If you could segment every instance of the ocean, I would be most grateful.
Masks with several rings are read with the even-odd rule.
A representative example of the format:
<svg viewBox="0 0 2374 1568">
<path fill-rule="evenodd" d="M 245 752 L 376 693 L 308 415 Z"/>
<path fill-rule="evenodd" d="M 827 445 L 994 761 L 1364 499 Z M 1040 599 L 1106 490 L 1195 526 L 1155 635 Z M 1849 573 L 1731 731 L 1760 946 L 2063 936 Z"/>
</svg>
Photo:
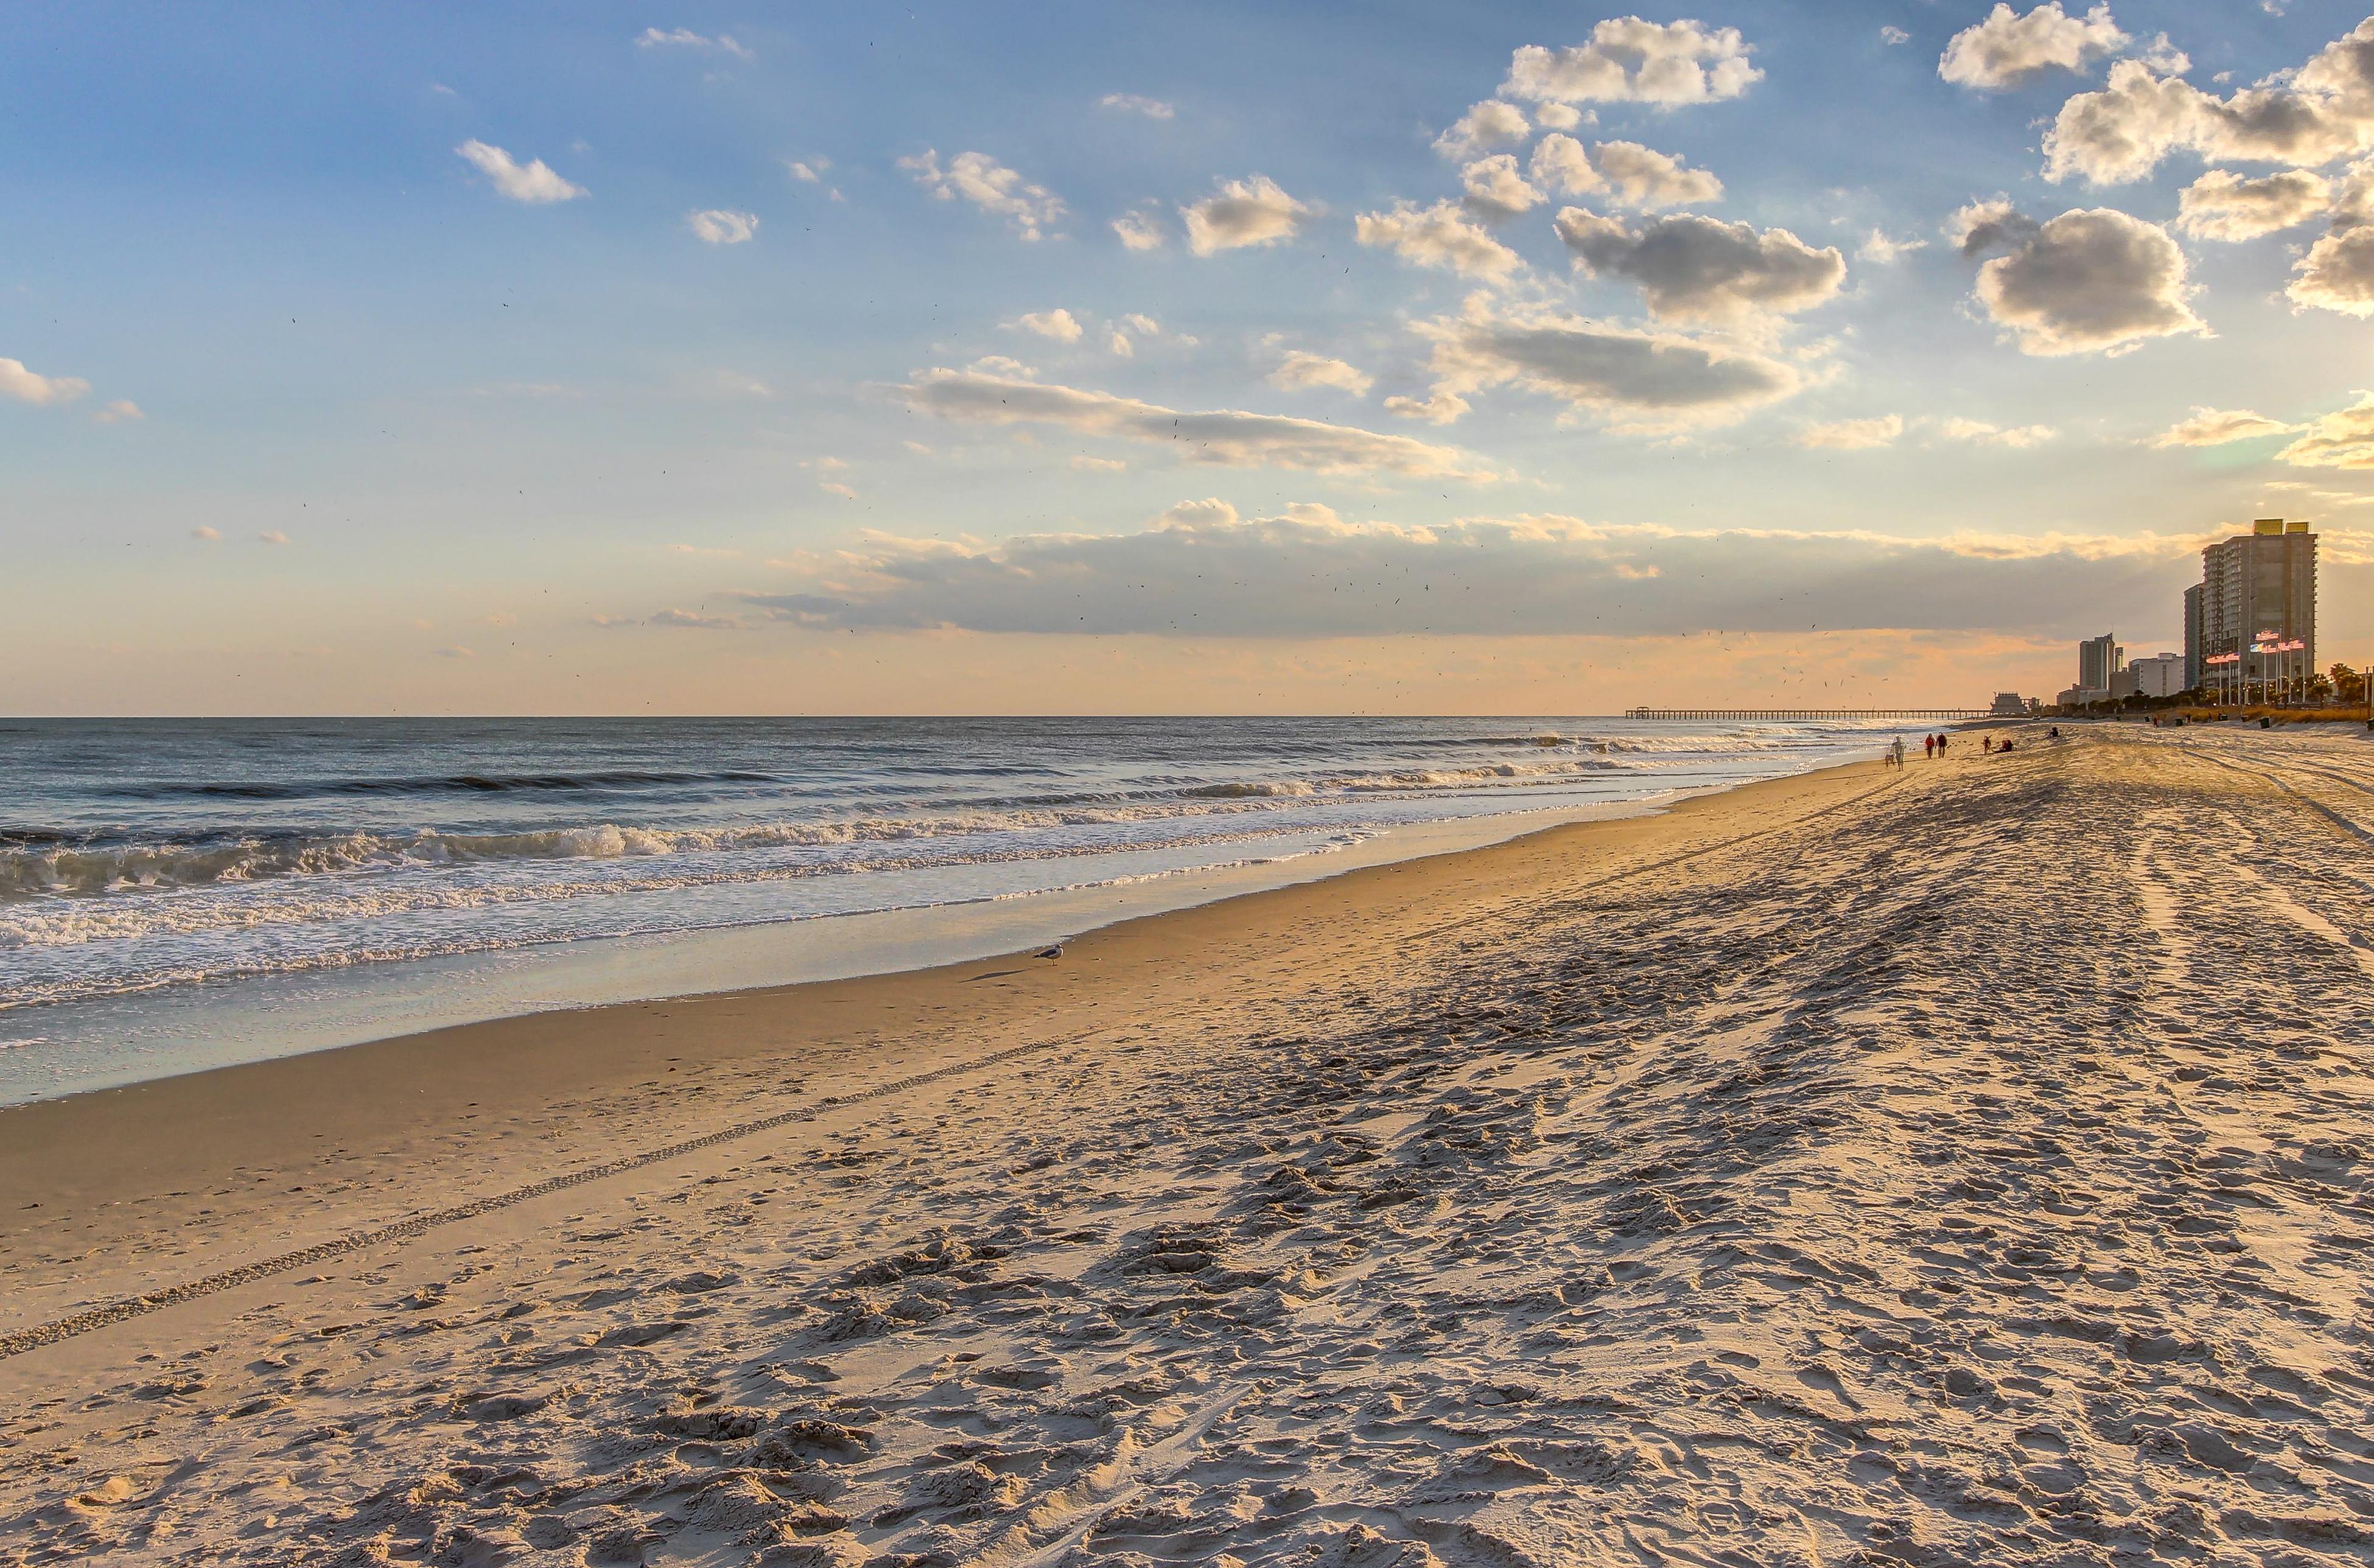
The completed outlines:
<svg viewBox="0 0 2374 1568">
<path fill-rule="evenodd" d="M 1227 891 L 1228 867 L 1266 867 L 1271 884 L 1441 842 L 1445 824 L 1478 843 L 1552 820 L 1873 755 L 1903 727 L 1874 723 L 1666 723 L 1595 719 L 757 719 L 5 721 L 0 729 L 0 1103 L 504 1010 L 619 999 L 620 986 L 548 983 L 608 943 L 643 953 L 692 935 L 848 917 L 1008 904 L 996 918 L 943 923 L 990 943 L 1032 939 L 1034 912 L 1058 924 L 1084 906 L 1051 895 L 1173 882 Z M 766 979 L 967 956 L 943 942 L 807 961 L 776 932 Z M 678 988 L 711 988 L 682 964 L 654 971 Z M 752 982 L 746 964 L 716 979 Z"/>
</svg>

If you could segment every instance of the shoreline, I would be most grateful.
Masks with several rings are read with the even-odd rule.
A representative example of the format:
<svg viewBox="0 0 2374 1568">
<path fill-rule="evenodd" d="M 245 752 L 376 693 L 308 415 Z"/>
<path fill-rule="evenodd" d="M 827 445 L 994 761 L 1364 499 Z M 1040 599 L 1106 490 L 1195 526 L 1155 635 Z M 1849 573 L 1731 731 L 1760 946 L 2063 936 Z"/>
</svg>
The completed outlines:
<svg viewBox="0 0 2374 1568">
<path fill-rule="evenodd" d="M 232 1197 L 242 1179 L 315 1196 L 327 1191 L 311 1146 L 324 1142 L 360 1166 L 327 1179 L 332 1198 L 377 1188 L 400 1198 L 410 1161 L 495 1152 L 487 1183 L 518 1174 L 509 1127 L 483 1138 L 473 1124 L 508 1122 L 588 1163 L 596 1152 L 643 1146 L 629 1100 L 676 1074 L 693 1081 L 730 1078 L 735 1103 L 767 1089 L 748 1079 L 756 1064 L 790 1062 L 799 1082 L 860 1082 L 963 1054 L 932 1042 L 949 1030 L 1040 1039 L 1093 1014 L 1115 996 L 1143 1008 L 1141 987 L 1176 988 L 1176 972 L 1228 966 L 1274 932 L 1390 903 L 1395 910 L 1485 894 L 1499 880 L 1537 876 L 1545 867 L 1724 836 L 1731 823 L 1866 789 L 1888 776 L 1878 762 L 1851 762 L 1689 796 L 1660 809 L 1545 827 L 1477 847 L 1381 862 L 1110 923 L 1071 939 L 1063 961 L 1040 962 L 1025 948 L 911 970 L 525 1013 L 0 1106 L 0 1189 L 18 1200 L 0 1212 L 0 1258 L 62 1208 L 156 1209 L 159 1224 L 177 1225 L 203 1208 L 198 1196 Z M 0 1292 L 14 1297 L 3 1335 L 67 1299 L 54 1290 L 30 1294 L 0 1265 Z M 318 1203 L 288 1234 L 309 1238 L 351 1231 L 344 1207 Z M 384 1222 L 407 1210 L 402 1203 L 369 1205 L 367 1219 Z M 148 1201 L 157 1193 L 182 1196 L 182 1205 Z M 161 1268 L 141 1278 L 144 1291 L 167 1276 Z"/>
</svg>

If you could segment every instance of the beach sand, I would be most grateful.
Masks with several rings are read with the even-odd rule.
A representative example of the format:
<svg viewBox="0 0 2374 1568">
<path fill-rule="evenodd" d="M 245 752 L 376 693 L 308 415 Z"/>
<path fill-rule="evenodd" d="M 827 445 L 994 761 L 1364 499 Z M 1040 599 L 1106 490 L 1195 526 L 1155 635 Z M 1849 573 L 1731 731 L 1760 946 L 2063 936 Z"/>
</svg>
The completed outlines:
<svg viewBox="0 0 2374 1568">
<path fill-rule="evenodd" d="M 0 1562 L 1310 1564 L 2365 1562 L 2373 1554 L 2374 749 L 2356 735 L 2089 728 L 2057 745 L 2027 727 L 2013 755 L 1847 768 L 1111 927 L 1040 960 L 507 1020 L 0 1112 Z"/>
</svg>

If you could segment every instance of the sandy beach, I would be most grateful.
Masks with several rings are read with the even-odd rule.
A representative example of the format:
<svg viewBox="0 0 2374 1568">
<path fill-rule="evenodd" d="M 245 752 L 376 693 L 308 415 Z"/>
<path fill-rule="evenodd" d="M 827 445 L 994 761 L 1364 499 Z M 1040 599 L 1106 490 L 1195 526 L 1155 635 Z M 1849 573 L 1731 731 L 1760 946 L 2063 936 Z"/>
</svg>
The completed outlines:
<svg viewBox="0 0 2374 1568">
<path fill-rule="evenodd" d="M 2374 750 L 2361 735 L 2026 726 L 2014 754 L 1837 768 L 1471 852 L 1359 871 L 1094 932 L 1051 961 L 1018 956 L 903 975 L 523 1018 L 0 1111 L 0 1562 L 1320 1564 L 2358 1562 L 2374 1554 L 2374 1373 L 2365 1282 L 2374 1227 Z"/>
</svg>

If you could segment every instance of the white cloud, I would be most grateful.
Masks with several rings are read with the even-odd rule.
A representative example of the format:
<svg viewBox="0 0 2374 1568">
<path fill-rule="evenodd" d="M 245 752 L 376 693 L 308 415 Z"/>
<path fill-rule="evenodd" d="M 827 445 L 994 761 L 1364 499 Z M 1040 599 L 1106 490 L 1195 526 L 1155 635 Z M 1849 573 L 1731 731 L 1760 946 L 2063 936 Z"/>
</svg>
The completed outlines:
<svg viewBox="0 0 2374 1568">
<path fill-rule="evenodd" d="M 1472 295 L 1459 314 L 1415 324 L 1414 329 L 1431 342 L 1432 401 L 1389 400 L 1395 412 L 1449 422 L 1482 390 L 1508 384 L 1555 399 L 1626 432 L 1665 432 L 1733 422 L 1755 409 L 1787 398 L 1804 385 L 1804 373 L 1782 360 L 1726 342 L 1625 328 L 1541 309 L 1499 310 L 1487 296 Z"/>
<path fill-rule="evenodd" d="M 1303 350 L 1291 350 L 1267 378 L 1271 385 L 1285 389 L 1334 388 L 1362 397 L 1372 388 L 1372 378 L 1346 361 Z"/>
<path fill-rule="evenodd" d="M 1114 218 L 1110 225 L 1126 249 L 1136 251 L 1147 251 L 1161 248 L 1167 242 L 1167 233 L 1158 218 L 1146 211 L 1134 211 Z"/>
<path fill-rule="evenodd" d="M 210 543 L 219 542 L 223 536 L 218 529 L 206 525 L 198 525 L 190 530 L 191 536 L 200 542 Z"/>
<path fill-rule="evenodd" d="M 2040 356 L 2128 350 L 2153 337 L 2208 331 L 2190 306 L 2186 258 L 2164 229 L 2115 209 L 2074 209 L 2039 226 L 2002 202 L 1974 204 L 1956 216 L 1965 256 L 1998 249 L 2007 253 L 1986 262 L 1979 270 L 1975 296 L 1993 322 L 2011 330 L 2023 354 Z"/>
<path fill-rule="evenodd" d="M 2107 616 L 2156 607 L 2203 539 L 2163 536 L 1965 535 L 1916 538 L 1854 530 L 1681 529 L 1664 525 L 1597 524 L 1557 513 L 1471 518 L 1425 525 L 1346 517 L 1322 503 L 1289 503 L 1275 515 L 1246 517 L 1224 499 L 1184 501 L 1134 529 L 947 541 L 864 532 L 843 549 L 803 560 L 793 592 L 737 592 L 733 598 L 777 619 L 816 628 L 954 628 L 989 633 L 1308 638 L 1441 633 L 1482 637 L 1590 633 L 1656 636 L 1718 628 L 1733 631 L 2042 628 L 2060 633 Z"/>
<path fill-rule="evenodd" d="M 846 483 L 836 481 L 818 481 L 817 489 L 846 500 L 853 501 L 858 499 L 856 490 Z"/>
<path fill-rule="evenodd" d="M 911 173 L 918 184 L 941 200 L 963 199 L 986 213 L 1006 218 L 1022 240 L 1034 242 L 1042 239 L 1064 216 L 1066 209 L 1062 200 L 1041 186 L 1028 182 L 1019 173 L 979 151 L 959 152 L 943 168 L 935 149 L 927 148 L 923 154 L 899 159 L 897 167 Z"/>
<path fill-rule="evenodd" d="M 2100 185 L 2142 179 L 2170 153 L 2188 149 L 2209 160 L 2257 161 L 2315 169 L 2374 144 L 2374 18 L 2369 18 L 2293 72 L 2278 73 L 2254 87 L 2220 99 L 2135 59 L 2114 64 L 2104 89 L 2074 96 L 2063 104 L 2044 139 L 2047 179 L 2058 181 L 2077 175 Z"/>
<path fill-rule="evenodd" d="M 1128 465 L 1121 460 L 1104 458 L 1085 454 L 1074 454 L 1068 461 L 1068 466 L 1075 470 L 1092 472 L 1106 472 L 1111 473 L 1126 471 Z"/>
<path fill-rule="evenodd" d="M 2151 444 L 2158 448 L 2212 446 L 2295 430 L 2298 428 L 2248 410 L 2222 410 L 2196 405 L 2189 418 L 2155 438 Z"/>
<path fill-rule="evenodd" d="M 290 541 L 289 536 L 285 532 L 275 529 L 260 530 L 256 536 L 259 542 L 273 546 L 287 546 Z"/>
<path fill-rule="evenodd" d="M 1109 93 L 1099 100 L 1099 106 L 1106 109 L 1138 114 L 1150 119 L 1166 121 L 1174 118 L 1175 107 L 1169 102 L 1136 94 Z"/>
<path fill-rule="evenodd" d="M 1722 183 L 1709 171 L 1686 168 L 1680 159 L 1630 141 L 1612 141 L 1596 144 L 1592 156 L 1597 171 L 1613 188 L 1615 204 L 1644 211 L 1712 202 L 1723 195 Z"/>
<path fill-rule="evenodd" d="M 1501 280 L 1522 266 L 1522 258 L 1469 218 L 1459 205 L 1446 199 L 1421 210 L 1404 200 L 1389 212 L 1361 214 L 1356 218 L 1356 239 L 1363 245 L 1388 249 L 1417 265 L 1451 269 L 1462 275 Z"/>
<path fill-rule="evenodd" d="M 129 400 L 116 400 L 111 402 L 92 416 L 97 422 L 110 424 L 145 419 L 145 412 L 135 403 Z"/>
<path fill-rule="evenodd" d="M 2051 68 L 2082 72 L 2089 57 L 2123 49 L 2130 40 L 2113 22 L 2109 5 L 2097 5 L 2082 19 L 2066 15 L 2058 0 L 2048 0 L 2023 16 L 1999 1 L 1986 18 L 1953 37 L 1939 62 L 1939 74 L 1945 81 L 1994 91 L 2015 87 Z"/>
<path fill-rule="evenodd" d="M 479 170 L 501 195 L 526 204 L 555 203 L 585 196 L 589 192 L 557 173 L 539 159 L 522 166 L 504 149 L 473 138 L 455 147 L 456 153 Z"/>
<path fill-rule="evenodd" d="M 1180 208 L 1193 253 L 1205 257 L 1223 250 L 1271 244 L 1293 238 L 1310 208 L 1289 195 L 1266 176 L 1256 174 L 1249 179 L 1228 181 L 1219 185 L 1215 195 L 1199 203 Z"/>
<path fill-rule="evenodd" d="M 89 391 L 88 383 L 79 378 L 44 375 L 32 371 L 18 360 L 0 357 L 0 396 L 38 406 L 57 406 L 78 399 Z"/>
<path fill-rule="evenodd" d="M 1109 350 L 1116 356 L 1124 357 L 1134 357 L 1134 349 L 1130 338 L 1122 331 L 1115 329 L 1111 332 L 1108 342 Z"/>
<path fill-rule="evenodd" d="M 1570 131 L 1584 125 L 1597 124 L 1597 112 L 1578 109 L 1572 105 L 1552 101 L 1537 103 L 1533 113 L 1538 125 L 1545 131 Z"/>
<path fill-rule="evenodd" d="M 2275 454 L 2280 460 L 2294 466 L 2333 467 L 2349 470 L 2374 470 L 2374 394 L 2360 393 L 2360 401 L 2350 407 L 2320 417 L 2305 427 L 2306 433 Z"/>
<path fill-rule="evenodd" d="M 1940 420 L 1937 426 L 1940 434 L 1949 440 L 1971 443 L 1999 445 L 2017 449 L 2028 449 L 2058 438 L 2058 430 L 2041 424 L 2006 428 L 1976 419 L 1957 417 Z"/>
<path fill-rule="evenodd" d="M 746 211 L 727 209 L 708 209 L 689 213 L 687 218 L 688 225 L 695 235 L 705 242 L 715 245 L 745 243 L 753 238 L 760 221 L 756 215 Z"/>
<path fill-rule="evenodd" d="M 740 623 L 729 618 L 703 615 L 679 608 L 666 608 L 648 617 L 645 624 L 655 627 L 690 630 L 728 631 L 738 629 Z"/>
<path fill-rule="evenodd" d="M 1849 451 L 1875 449 L 1891 445 L 1904 433 L 1905 422 L 1900 416 L 1893 414 L 1873 418 L 1856 419 L 1807 425 L 1794 438 L 1798 445 L 1810 448 Z"/>
<path fill-rule="evenodd" d="M 1879 30 L 1879 35 L 1883 43 L 1889 46 L 1900 45 L 1910 41 L 1911 36 L 1909 31 L 1893 25 L 1883 25 Z"/>
<path fill-rule="evenodd" d="M 1588 44 L 1555 50 L 1531 45 L 1515 50 L 1503 92 L 1521 99 L 1563 102 L 1636 101 L 1673 106 L 1737 98 L 1764 75 L 1746 59 L 1752 50 L 1735 28 L 1710 29 L 1693 19 L 1657 25 L 1636 16 L 1599 20 Z"/>
<path fill-rule="evenodd" d="M 752 52 L 729 35 L 720 34 L 711 39 L 682 27 L 664 31 L 655 27 L 648 27 L 634 41 L 641 48 L 674 46 L 722 52 L 745 60 L 753 58 Z"/>
<path fill-rule="evenodd" d="M 1487 221 L 1503 221 L 1531 209 L 1541 202 L 1543 196 L 1522 177 L 1514 155 L 1502 153 L 1471 162 L 1462 170 L 1464 191 L 1463 202 L 1470 211 Z"/>
<path fill-rule="evenodd" d="M 1468 400 L 1452 392 L 1438 390 L 1422 399 L 1401 395 L 1389 396 L 1384 401 L 1384 407 L 1398 416 L 1444 425 L 1454 423 L 1473 407 Z"/>
<path fill-rule="evenodd" d="M 2251 180 L 2227 171 L 2210 171 L 2181 191 L 2177 229 L 2201 237 L 2230 242 L 2245 241 L 2297 225 L 2323 211 L 2331 197 L 2330 185 L 2321 176 L 2304 171 L 2287 171 Z"/>
<path fill-rule="evenodd" d="M 2358 317 L 2374 316 L 2374 218 L 2360 218 L 2364 206 L 2361 194 L 2345 197 L 2336 214 L 2334 230 L 2317 241 L 2300 260 L 2286 293 L 2297 307 L 2325 309 Z M 2368 175 L 2362 172 L 2351 183 L 2352 193 L 2361 193 Z"/>
<path fill-rule="evenodd" d="M 1521 108 L 1496 99 L 1476 102 L 1433 143 L 1436 149 L 1453 160 L 1464 160 L 1493 147 L 1520 145 L 1528 139 L 1532 131 Z"/>
<path fill-rule="evenodd" d="M 1545 136 L 1534 150 L 1529 169 L 1535 183 L 1568 195 L 1580 195 L 1600 189 L 1604 183 L 1581 144 L 1574 138 L 1558 133 Z"/>
<path fill-rule="evenodd" d="M 1787 314 L 1809 309 L 1835 296 L 1846 274 L 1843 258 L 1836 248 L 1815 249 L 1783 228 L 1759 231 L 1746 223 L 1727 223 L 1694 214 L 1651 218 L 1635 232 L 1621 220 L 1569 206 L 1556 219 L 1556 230 L 1586 272 L 1627 277 L 1639 287 L 1651 314 L 1659 320 L 1736 324 L 1764 313 Z"/>
<path fill-rule="evenodd" d="M 1859 245 L 1856 253 L 1858 259 L 1881 265 L 1891 265 L 1909 253 L 1926 248 L 1927 240 L 1910 238 L 1895 239 L 1877 229 L 1873 229 Z"/>
<path fill-rule="evenodd" d="M 1160 335 L 1162 328 L 1158 321 L 1145 313 L 1132 312 L 1122 317 L 1122 324 L 1141 336 L 1152 336 Z"/>
<path fill-rule="evenodd" d="M 1365 473 L 1483 480 L 1498 477 L 1467 453 L 1405 438 L 1305 419 L 1233 410 L 1183 411 L 1098 392 L 973 372 L 934 368 L 900 389 L 910 408 L 954 420 L 998 425 L 1051 424 L 1088 434 L 1169 444 L 1182 460 L 1240 467 L 1275 466 L 1333 473 Z"/>
<path fill-rule="evenodd" d="M 1065 343 L 1075 343 L 1083 336 L 1084 328 L 1067 309 L 1058 308 L 1052 311 L 1026 313 L 1006 324 L 1009 329 L 1020 330 Z"/>
</svg>

